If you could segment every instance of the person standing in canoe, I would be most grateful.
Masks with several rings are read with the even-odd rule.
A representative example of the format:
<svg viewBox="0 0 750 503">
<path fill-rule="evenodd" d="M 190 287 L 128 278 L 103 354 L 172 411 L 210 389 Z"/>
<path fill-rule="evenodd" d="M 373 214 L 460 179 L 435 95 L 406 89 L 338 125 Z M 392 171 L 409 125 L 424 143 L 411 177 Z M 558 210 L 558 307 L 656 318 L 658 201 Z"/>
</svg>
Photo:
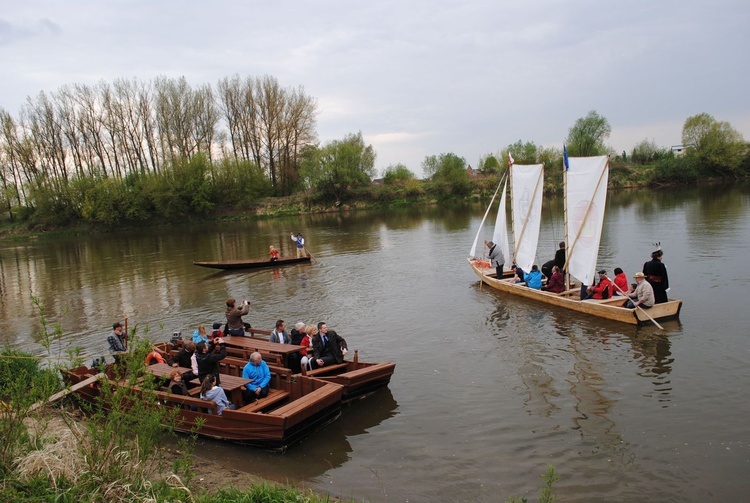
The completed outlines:
<svg viewBox="0 0 750 503">
<path fill-rule="evenodd" d="M 305 245 L 305 241 L 300 232 L 298 232 L 295 237 L 294 233 L 291 234 L 291 240 L 296 243 L 297 254 L 297 258 L 303 258 L 306 254 L 304 246 Z"/>
<path fill-rule="evenodd" d="M 660 303 L 664 303 L 668 301 L 667 290 L 669 286 L 667 271 L 665 266 L 662 262 L 663 252 L 660 247 L 660 243 L 656 243 L 657 249 L 651 254 L 652 260 L 645 262 L 643 268 L 643 272 L 648 282 L 652 287 L 656 304 Z"/>
</svg>

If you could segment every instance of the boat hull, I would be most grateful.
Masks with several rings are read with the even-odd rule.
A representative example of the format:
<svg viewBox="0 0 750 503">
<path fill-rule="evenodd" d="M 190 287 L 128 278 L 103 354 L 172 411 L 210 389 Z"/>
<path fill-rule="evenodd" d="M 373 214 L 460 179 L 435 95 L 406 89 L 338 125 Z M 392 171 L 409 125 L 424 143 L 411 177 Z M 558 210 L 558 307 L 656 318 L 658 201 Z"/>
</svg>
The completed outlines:
<svg viewBox="0 0 750 503">
<path fill-rule="evenodd" d="M 270 267 L 277 267 L 294 264 L 307 263 L 311 261 L 311 256 L 297 258 L 293 257 L 280 258 L 276 261 L 262 260 L 245 260 L 223 261 L 193 261 L 193 264 L 198 266 L 216 269 L 228 270 L 243 269 L 265 268 Z"/>
<path fill-rule="evenodd" d="M 657 304 L 648 310 L 638 309 L 628 309 L 620 306 L 626 301 L 623 297 L 615 297 L 605 300 L 591 300 L 581 301 L 577 292 L 573 292 L 566 295 L 546 292 L 529 288 L 524 285 L 511 283 L 507 280 L 499 280 L 495 278 L 495 270 L 484 267 L 482 262 L 469 258 L 469 264 L 474 272 L 483 283 L 499 291 L 513 295 L 564 308 L 574 311 L 632 325 L 645 325 L 653 322 L 648 316 L 657 321 L 664 321 L 678 318 L 682 305 L 682 300 L 671 299 L 665 303 Z"/>
<path fill-rule="evenodd" d="M 331 383 L 326 383 L 310 378 L 301 378 L 285 382 L 285 391 L 290 394 L 290 399 L 268 409 L 264 412 L 255 412 L 225 409 L 221 416 L 197 410 L 191 410 L 183 401 L 188 400 L 198 403 L 203 401 L 159 391 L 149 391 L 156 394 L 161 404 L 180 408 L 174 427 L 176 431 L 265 448 L 283 451 L 291 444 L 296 442 L 339 417 L 342 403 L 342 387 Z M 96 406 L 105 406 L 99 398 L 101 382 L 78 389 L 75 393 L 83 401 Z M 63 372 L 67 384 L 74 385 L 92 376 L 96 371 L 84 366 Z M 112 385 L 117 385 L 114 380 L 105 381 Z"/>
<path fill-rule="evenodd" d="M 376 363 L 345 361 L 343 366 L 333 365 L 329 371 L 324 367 L 302 374 L 322 381 L 340 385 L 343 389 L 342 399 L 345 403 L 369 395 L 382 388 L 388 386 L 396 365 L 392 363 Z"/>
</svg>

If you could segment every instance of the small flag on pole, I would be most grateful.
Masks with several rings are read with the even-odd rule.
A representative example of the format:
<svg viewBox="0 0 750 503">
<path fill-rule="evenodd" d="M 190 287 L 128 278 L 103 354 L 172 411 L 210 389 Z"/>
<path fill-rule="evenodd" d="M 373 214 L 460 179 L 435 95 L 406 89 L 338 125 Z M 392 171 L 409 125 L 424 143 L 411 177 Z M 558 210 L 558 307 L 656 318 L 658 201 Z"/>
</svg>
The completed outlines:
<svg viewBox="0 0 750 503">
<path fill-rule="evenodd" d="M 514 159 L 509 151 L 508 156 L 509 167 L 510 165 L 511 167 L 514 163 Z"/>
<path fill-rule="evenodd" d="M 563 157 L 564 169 L 567 171 L 569 168 L 569 164 L 567 150 L 566 145 L 564 145 L 563 152 Z"/>
</svg>

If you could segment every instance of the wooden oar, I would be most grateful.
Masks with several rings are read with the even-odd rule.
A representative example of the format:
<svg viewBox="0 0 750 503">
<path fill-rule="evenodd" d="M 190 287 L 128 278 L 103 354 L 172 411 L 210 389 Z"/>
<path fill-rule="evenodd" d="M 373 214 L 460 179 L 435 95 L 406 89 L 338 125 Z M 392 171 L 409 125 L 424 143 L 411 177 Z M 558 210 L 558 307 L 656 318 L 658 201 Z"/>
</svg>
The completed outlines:
<svg viewBox="0 0 750 503">
<path fill-rule="evenodd" d="M 641 312 L 655 325 L 659 328 L 659 329 L 664 330 L 664 329 L 653 317 L 649 315 L 647 311 L 640 307 L 640 305 L 636 305 L 636 309 L 640 309 Z M 620 292 L 627 298 L 630 299 L 626 292 L 625 292 L 617 285 L 612 280 L 611 284 Z"/>
</svg>

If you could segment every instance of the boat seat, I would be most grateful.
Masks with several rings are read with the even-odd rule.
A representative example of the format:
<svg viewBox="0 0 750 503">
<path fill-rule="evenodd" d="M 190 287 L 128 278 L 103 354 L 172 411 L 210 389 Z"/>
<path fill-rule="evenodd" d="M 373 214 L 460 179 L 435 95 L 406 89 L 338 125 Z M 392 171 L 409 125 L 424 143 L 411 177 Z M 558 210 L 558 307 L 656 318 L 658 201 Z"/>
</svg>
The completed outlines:
<svg viewBox="0 0 750 503">
<path fill-rule="evenodd" d="M 348 362 L 343 362 L 345 363 L 324 366 L 319 368 L 307 371 L 303 370 L 303 375 L 314 377 L 318 375 L 326 375 L 341 369 L 346 369 L 348 366 Z"/>
<path fill-rule="evenodd" d="M 256 400 L 252 403 L 237 409 L 238 411 L 247 412 L 259 412 L 268 407 L 284 400 L 290 396 L 289 392 L 271 388 L 267 396 Z"/>
</svg>

